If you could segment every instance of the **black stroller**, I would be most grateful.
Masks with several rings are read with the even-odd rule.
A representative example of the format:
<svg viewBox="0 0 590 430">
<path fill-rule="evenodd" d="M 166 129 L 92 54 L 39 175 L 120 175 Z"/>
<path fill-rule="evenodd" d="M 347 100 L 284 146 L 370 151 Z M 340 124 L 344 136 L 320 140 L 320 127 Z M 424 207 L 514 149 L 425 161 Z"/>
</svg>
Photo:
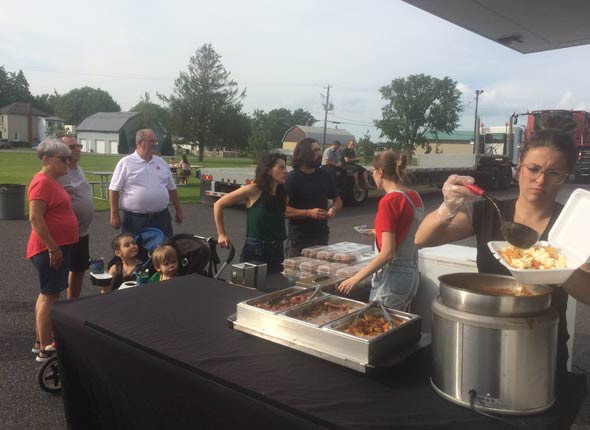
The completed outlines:
<svg viewBox="0 0 590 430">
<path fill-rule="evenodd" d="M 172 246 L 176 249 L 179 256 L 179 276 L 195 273 L 215 279 L 218 279 L 227 266 L 232 262 L 235 255 L 235 251 L 234 247 L 230 245 L 227 258 L 218 269 L 221 260 L 217 252 L 217 243 L 216 239 L 184 233 L 173 235 L 166 243 Z"/>
<path fill-rule="evenodd" d="M 185 233 L 178 234 L 165 241 L 165 237 L 159 229 L 153 228 L 148 228 L 141 231 L 135 238 L 140 248 L 140 258 L 144 262 L 142 269 L 153 273 L 154 269 L 151 260 L 151 254 L 155 248 L 163 243 L 169 244 L 175 248 L 179 256 L 179 276 L 197 273 L 217 280 L 226 267 L 232 262 L 235 255 L 234 247 L 230 246 L 227 257 L 218 270 L 218 266 L 221 260 L 217 252 L 217 240 L 213 238 L 207 238 Z M 37 375 L 38 383 L 44 391 L 51 393 L 59 393 L 61 389 L 61 383 L 57 355 L 55 355 L 41 365 Z M 114 264 L 114 260 L 110 260 L 108 267 Z"/>
</svg>

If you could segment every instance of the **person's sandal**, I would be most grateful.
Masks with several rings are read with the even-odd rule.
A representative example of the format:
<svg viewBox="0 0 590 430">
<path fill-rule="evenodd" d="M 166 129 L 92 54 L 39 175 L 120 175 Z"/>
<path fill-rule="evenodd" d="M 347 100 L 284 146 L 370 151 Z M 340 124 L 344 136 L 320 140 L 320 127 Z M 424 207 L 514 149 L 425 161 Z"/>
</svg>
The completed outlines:
<svg viewBox="0 0 590 430">
<path fill-rule="evenodd" d="M 41 353 L 41 347 L 40 342 L 39 340 L 35 340 L 34 345 L 31 350 L 31 352 L 34 354 L 38 354 L 40 351 Z"/>
</svg>

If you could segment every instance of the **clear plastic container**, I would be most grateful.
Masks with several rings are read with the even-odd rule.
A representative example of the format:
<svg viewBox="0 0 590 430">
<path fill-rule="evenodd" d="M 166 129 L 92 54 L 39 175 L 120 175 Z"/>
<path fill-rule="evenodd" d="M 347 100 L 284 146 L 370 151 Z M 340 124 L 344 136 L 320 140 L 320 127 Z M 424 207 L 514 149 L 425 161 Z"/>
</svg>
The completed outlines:
<svg viewBox="0 0 590 430">
<path fill-rule="evenodd" d="M 360 254 L 370 252 L 372 251 L 372 246 L 363 244 L 348 242 L 341 242 L 331 245 L 330 245 L 333 249 L 339 252 L 352 252 Z"/>
<path fill-rule="evenodd" d="M 321 260 L 326 261 L 331 260 L 333 256 L 336 252 L 337 251 L 333 249 L 328 247 L 326 249 L 322 250 L 317 253 L 317 258 Z"/>
<path fill-rule="evenodd" d="M 298 257 L 286 258 L 283 262 L 283 267 L 286 269 L 294 269 L 299 270 L 300 266 L 303 262 L 310 261 L 316 261 L 306 257 L 300 256 L 296 256 Z"/>
<path fill-rule="evenodd" d="M 319 266 L 326 263 L 320 260 L 307 258 L 306 261 L 301 262 L 299 265 L 299 270 L 302 272 L 316 273 L 318 266 Z"/>
<path fill-rule="evenodd" d="M 344 262 L 351 264 L 358 260 L 358 256 L 364 254 L 372 252 L 372 246 L 349 242 L 340 242 L 328 246 L 324 249 L 317 252 L 317 258 L 322 260 Z"/>
<path fill-rule="evenodd" d="M 354 275 L 360 270 L 368 265 L 368 261 L 364 262 L 353 265 L 346 265 L 338 269 L 335 274 L 344 278 L 348 278 Z M 366 279 L 370 279 L 370 276 L 369 278 Z"/>
<path fill-rule="evenodd" d="M 319 274 L 324 274 L 335 275 L 337 270 L 341 268 L 346 266 L 346 264 L 333 262 L 322 262 L 322 264 L 317 267 L 316 272 Z"/>
<path fill-rule="evenodd" d="M 343 251 L 345 252 L 335 252 L 332 256 L 331 260 L 335 262 L 346 264 L 350 264 L 355 263 L 358 261 L 358 253 L 347 251 Z"/>
<path fill-rule="evenodd" d="M 309 258 L 317 258 L 317 256 L 318 252 L 322 251 L 327 248 L 328 248 L 328 246 L 322 245 L 316 245 L 311 247 L 305 248 L 303 248 L 301 252 L 302 256 Z"/>
</svg>

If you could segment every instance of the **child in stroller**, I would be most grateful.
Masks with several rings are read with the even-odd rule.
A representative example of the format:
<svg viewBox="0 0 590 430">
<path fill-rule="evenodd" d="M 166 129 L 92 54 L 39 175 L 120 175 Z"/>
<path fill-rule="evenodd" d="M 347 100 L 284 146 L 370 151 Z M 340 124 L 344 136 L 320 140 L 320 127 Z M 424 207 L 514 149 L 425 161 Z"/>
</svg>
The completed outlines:
<svg viewBox="0 0 590 430">
<path fill-rule="evenodd" d="M 116 236 L 113 240 L 111 244 L 114 253 L 117 258 L 110 267 L 108 271 L 112 278 L 110 286 L 101 288 L 101 293 L 105 293 L 119 288 L 125 281 L 134 281 L 136 277 L 136 273 L 141 270 L 143 263 L 138 257 L 139 251 L 135 238 L 129 233 L 123 233 Z"/>
<path fill-rule="evenodd" d="M 171 279 L 177 276 L 179 267 L 178 260 L 178 253 L 175 247 L 170 244 L 164 244 L 155 249 L 152 255 L 152 263 L 156 272 L 150 277 L 149 282 L 152 283 Z"/>
</svg>

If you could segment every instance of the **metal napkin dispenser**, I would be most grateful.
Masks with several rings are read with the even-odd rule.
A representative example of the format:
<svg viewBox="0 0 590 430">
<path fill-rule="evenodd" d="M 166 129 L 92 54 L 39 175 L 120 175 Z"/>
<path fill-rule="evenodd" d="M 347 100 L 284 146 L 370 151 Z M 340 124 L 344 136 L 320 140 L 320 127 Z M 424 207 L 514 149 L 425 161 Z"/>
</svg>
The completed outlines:
<svg viewBox="0 0 590 430">
<path fill-rule="evenodd" d="M 245 262 L 231 265 L 231 274 L 230 283 L 237 285 L 260 290 L 264 290 L 266 283 L 267 267 L 267 263 L 249 262 Z"/>
</svg>

